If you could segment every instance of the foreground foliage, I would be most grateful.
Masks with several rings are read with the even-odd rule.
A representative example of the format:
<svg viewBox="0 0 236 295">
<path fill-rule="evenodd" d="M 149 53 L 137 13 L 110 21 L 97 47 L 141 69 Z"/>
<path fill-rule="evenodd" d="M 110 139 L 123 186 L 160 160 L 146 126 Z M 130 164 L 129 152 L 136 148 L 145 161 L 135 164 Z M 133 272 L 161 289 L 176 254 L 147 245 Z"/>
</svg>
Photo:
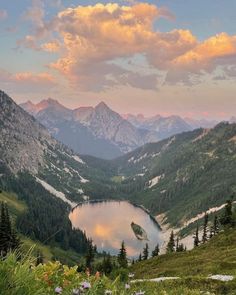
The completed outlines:
<svg viewBox="0 0 236 295">
<path fill-rule="evenodd" d="M 35 267 L 35 261 L 29 254 L 19 260 L 16 254 L 10 253 L 5 260 L 0 260 L 0 286 L 1 294 L 8 295 L 46 295 L 59 294 L 70 295 L 74 294 L 101 295 L 107 294 L 120 295 L 125 295 L 138 294 L 139 290 L 143 291 L 145 295 L 183 295 L 218 294 L 235 294 L 236 283 L 235 281 L 224 283 L 198 277 L 194 278 L 189 277 L 182 279 L 157 283 L 145 282 L 141 282 L 133 284 L 127 284 L 118 277 L 113 281 L 106 277 L 97 275 L 91 276 L 85 273 L 77 273 L 77 266 L 70 268 L 57 262 L 49 262 L 46 264 L 40 264 Z M 82 293 L 77 292 L 82 289 Z"/>
</svg>

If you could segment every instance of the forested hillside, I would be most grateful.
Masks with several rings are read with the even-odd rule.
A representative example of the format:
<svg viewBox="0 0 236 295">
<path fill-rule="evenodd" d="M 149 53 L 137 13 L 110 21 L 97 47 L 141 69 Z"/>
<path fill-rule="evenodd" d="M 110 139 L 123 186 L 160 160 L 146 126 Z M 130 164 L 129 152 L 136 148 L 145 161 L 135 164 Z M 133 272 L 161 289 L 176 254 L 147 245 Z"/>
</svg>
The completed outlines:
<svg viewBox="0 0 236 295">
<path fill-rule="evenodd" d="M 200 129 L 174 136 L 158 143 L 148 144 L 137 150 L 113 161 L 111 165 L 113 172 L 116 171 L 116 178 L 112 178 L 116 182 L 118 193 L 121 197 L 125 197 L 136 203 L 142 204 L 149 209 L 154 214 L 166 213 L 167 221 L 174 225 L 181 225 L 185 219 L 189 219 L 210 208 L 224 204 L 225 200 L 236 192 L 235 180 L 236 176 L 236 124 L 220 123 L 213 129 Z"/>
</svg>

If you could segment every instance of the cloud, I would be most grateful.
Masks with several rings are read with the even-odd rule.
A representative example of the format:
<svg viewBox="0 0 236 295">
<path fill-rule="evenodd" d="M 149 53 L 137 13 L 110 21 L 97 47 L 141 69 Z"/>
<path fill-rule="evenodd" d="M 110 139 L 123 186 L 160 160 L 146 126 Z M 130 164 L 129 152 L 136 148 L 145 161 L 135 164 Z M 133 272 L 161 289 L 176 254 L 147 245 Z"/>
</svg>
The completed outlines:
<svg viewBox="0 0 236 295">
<path fill-rule="evenodd" d="M 30 48 L 58 53 L 60 57 L 49 66 L 57 71 L 67 79 L 75 87 L 85 90 L 99 90 L 121 84 L 135 87 L 156 89 L 158 76 L 153 73 L 138 71 L 131 68 L 127 69 L 121 64 L 113 64 L 116 59 L 126 60 L 136 55 L 143 55 L 149 67 L 163 73 L 166 83 L 172 84 L 181 83 L 191 85 L 201 82 L 201 77 L 206 73 L 212 73 L 220 66 L 227 66 L 236 63 L 236 36 L 231 36 L 225 33 L 213 36 L 201 42 L 188 30 L 175 29 L 169 32 L 162 32 L 154 30 L 154 23 L 161 17 L 171 19 L 175 17 L 165 8 L 159 8 L 154 5 L 146 3 L 138 3 L 134 1 L 133 5 L 121 5 L 116 3 L 100 4 L 67 8 L 60 11 L 56 17 L 47 21 L 43 21 L 44 15 L 42 1 L 34 0 L 31 8 L 26 14 L 28 18 L 35 22 L 35 34 L 26 36 L 22 44 Z M 55 40 L 55 35 L 60 36 Z"/>
<path fill-rule="evenodd" d="M 41 73 L 21 72 L 13 74 L 3 69 L 0 69 L 0 79 L 3 84 L 10 86 L 14 86 L 14 89 L 27 92 L 27 91 L 36 90 L 42 90 L 47 91 L 52 88 L 56 85 L 56 82 L 53 76 L 48 73 L 43 72 Z"/>
<path fill-rule="evenodd" d="M 44 51 L 51 52 L 58 52 L 60 49 L 60 43 L 56 40 L 46 43 L 42 44 L 41 47 Z"/>
<path fill-rule="evenodd" d="M 0 20 L 3 20 L 7 18 L 8 16 L 8 14 L 6 10 L 1 10 L 0 8 Z"/>
<path fill-rule="evenodd" d="M 169 17 L 171 14 L 165 9 L 158 9 L 156 6 L 145 3 L 142 3 L 131 6 L 120 6 L 117 4 L 98 4 L 94 6 L 79 6 L 75 8 L 69 8 L 59 13 L 54 23 L 58 32 L 63 39 L 64 52 L 61 58 L 50 66 L 57 70 L 68 78 L 73 85 L 77 85 L 84 90 L 92 90 L 105 87 L 110 87 L 120 83 L 136 87 L 144 88 L 151 87 L 155 89 L 157 85 L 157 76 L 148 74 L 144 75 L 136 71 L 128 70 L 121 67 L 107 64 L 117 58 L 127 58 L 131 57 L 135 54 L 146 54 L 148 59 L 154 63 L 158 60 L 153 56 L 157 56 L 157 52 L 165 54 L 163 49 L 171 51 L 167 47 L 169 42 L 177 43 L 181 39 L 178 50 L 182 52 L 184 47 L 190 48 L 195 40 L 186 38 L 187 33 L 183 31 L 178 32 L 174 31 L 167 34 L 155 33 L 152 28 L 154 20 L 161 17 Z M 174 55 L 178 51 L 173 49 L 170 54 Z M 159 60 L 163 62 L 160 54 Z M 158 49 L 158 46 L 163 48 Z"/>
</svg>

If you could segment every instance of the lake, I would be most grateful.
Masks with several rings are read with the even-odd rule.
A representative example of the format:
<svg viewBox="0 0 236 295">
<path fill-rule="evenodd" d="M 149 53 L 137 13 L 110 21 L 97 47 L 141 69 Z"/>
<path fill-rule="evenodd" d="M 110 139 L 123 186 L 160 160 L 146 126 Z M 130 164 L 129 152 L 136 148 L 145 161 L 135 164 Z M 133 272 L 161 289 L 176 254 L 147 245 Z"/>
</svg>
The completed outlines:
<svg viewBox="0 0 236 295">
<path fill-rule="evenodd" d="M 121 245 L 121 242 L 124 240 L 126 247 L 128 256 L 133 257 L 137 257 L 143 249 L 146 243 L 149 243 L 150 254 L 158 242 L 161 246 L 161 233 L 157 224 L 152 219 L 143 209 L 134 206 L 128 202 L 124 201 L 106 201 L 108 202 L 86 203 L 78 206 L 70 213 L 69 217 L 74 228 L 78 228 L 85 232 L 88 237 L 92 238 L 94 242 L 97 246 L 99 251 L 104 251 L 109 252 L 112 254 L 117 254 Z M 141 226 L 147 232 L 148 241 L 142 241 L 137 239 L 131 227 L 131 221 Z"/>
</svg>

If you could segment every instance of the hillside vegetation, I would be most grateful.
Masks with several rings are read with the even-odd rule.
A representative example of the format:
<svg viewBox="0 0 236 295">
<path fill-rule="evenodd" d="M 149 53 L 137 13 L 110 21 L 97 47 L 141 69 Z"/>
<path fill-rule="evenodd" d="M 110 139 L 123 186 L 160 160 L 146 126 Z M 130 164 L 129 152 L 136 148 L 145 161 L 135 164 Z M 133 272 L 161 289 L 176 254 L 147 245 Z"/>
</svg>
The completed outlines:
<svg viewBox="0 0 236 295">
<path fill-rule="evenodd" d="M 198 247 L 190 251 L 162 255 L 148 260 L 137 263 L 132 266 L 132 271 L 134 271 L 136 278 L 153 278 L 161 276 L 178 276 L 182 277 L 197 276 L 205 277 L 214 274 L 225 274 L 236 275 L 236 229 L 234 228 L 218 234 L 205 244 Z"/>
<path fill-rule="evenodd" d="M 236 124 L 221 123 L 211 130 L 206 130 L 200 129 L 178 135 L 158 143 L 149 144 L 112 162 L 111 166 L 117 175 L 122 176 L 123 180 L 119 183 L 115 182 L 116 190 L 114 195 L 126 198 L 138 204 L 142 204 L 147 208 L 155 215 L 165 213 L 167 222 L 171 223 L 172 226 L 181 226 L 185 221 L 210 208 L 222 205 L 236 190 L 235 180 L 236 176 Z"/>
<path fill-rule="evenodd" d="M 107 294 L 118 295 L 131 295 L 135 294 L 156 295 L 221 295 L 225 294 L 232 295 L 236 295 L 236 240 L 235 229 L 231 229 L 221 233 L 206 244 L 196 249 L 187 252 L 164 255 L 159 257 L 140 262 L 135 263 L 128 271 L 134 272 L 135 277 L 131 280 L 174 276 L 180 278 L 173 280 L 169 280 L 162 282 L 131 282 L 125 273 L 121 276 L 114 279 L 99 275 L 93 275 L 89 276 L 85 273 L 77 273 L 77 266 L 71 268 L 64 266 L 57 262 L 50 262 L 43 265 L 34 266 L 35 260 L 30 253 L 20 260 L 16 260 L 16 255 L 11 254 L 5 259 L 0 261 L 0 287 L 4 295 L 46 295 L 59 294 L 70 295 L 74 294 L 101 295 Z M 233 275 L 234 279 L 228 282 L 224 282 L 211 279 L 207 276 L 216 274 Z M 84 292 L 79 293 L 80 288 Z"/>
</svg>

